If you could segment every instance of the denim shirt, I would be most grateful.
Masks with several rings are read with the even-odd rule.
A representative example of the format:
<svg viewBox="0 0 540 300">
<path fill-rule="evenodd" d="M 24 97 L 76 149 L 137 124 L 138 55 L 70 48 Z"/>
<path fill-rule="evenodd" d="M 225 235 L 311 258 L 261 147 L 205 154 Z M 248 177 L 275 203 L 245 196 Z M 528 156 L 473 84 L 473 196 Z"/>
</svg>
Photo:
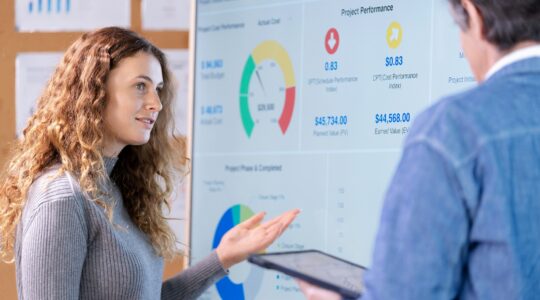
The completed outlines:
<svg viewBox="0 0 540 300">
<path fill-rule="evenodd" d="M 504 67 L 483 83 L 471 90 L 442 100 L 417 117 L 405 142 L 402 157 L 386 196 L 375 246 L 372 267 L 365 275 L 366 291 L 361 299 L 540 299 L 540 58 L 528 58 Z"/>
</svg>

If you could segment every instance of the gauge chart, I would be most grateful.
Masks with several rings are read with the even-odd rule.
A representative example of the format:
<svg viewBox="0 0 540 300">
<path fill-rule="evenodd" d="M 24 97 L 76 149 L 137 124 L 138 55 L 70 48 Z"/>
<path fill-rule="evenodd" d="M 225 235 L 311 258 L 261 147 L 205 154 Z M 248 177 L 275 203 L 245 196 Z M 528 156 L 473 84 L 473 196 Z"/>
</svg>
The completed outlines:
<svg viewBox="0 0 540 300">
<path fill-rule="evenodd" d="M 277 41 L 269 40 L 258 45 L 252 52 L 247 59 L 241 77 L 239 102 L 240 106 L 240 112 L 244 129 L 247 136 L 251 137 L 256 126 L 268 126 L 275 127 L 280 129 L 282 134 L 286 133 L 292 118 L 295 104 L 296 90 L 296 86 L 293 67 L 291 60 L 287 52 Z"/>
</svg>

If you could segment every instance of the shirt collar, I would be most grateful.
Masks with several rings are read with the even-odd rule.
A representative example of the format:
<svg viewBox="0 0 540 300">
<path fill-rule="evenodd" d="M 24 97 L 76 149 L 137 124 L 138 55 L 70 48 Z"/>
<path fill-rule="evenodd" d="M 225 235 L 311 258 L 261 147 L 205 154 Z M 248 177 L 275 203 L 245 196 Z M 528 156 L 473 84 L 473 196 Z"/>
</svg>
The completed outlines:
<svg viewBox="0 0 540 300">
<path fill-rule="evenodd" d="M 103 157 L 105 167 L 108 175 L 110 176 L 115 165 L 118 160 L 118 158 L 116 157 Z"/>
<path fill-rule="evenodd" d="M 495 63 L 489 70 L 486 74 L 484 81 L 488 79 L 503 68 L 509 65 L 518 61 L 534 57 L 540 57 L 540 45 L 534 45 L 514 51 L 504 56 Z"/>
</svg>

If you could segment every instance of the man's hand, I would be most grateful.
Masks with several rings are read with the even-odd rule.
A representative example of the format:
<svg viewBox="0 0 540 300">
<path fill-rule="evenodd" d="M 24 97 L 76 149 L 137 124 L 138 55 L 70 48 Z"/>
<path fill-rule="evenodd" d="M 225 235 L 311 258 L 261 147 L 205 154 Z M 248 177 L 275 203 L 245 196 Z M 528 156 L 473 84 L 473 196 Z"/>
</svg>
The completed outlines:
<svg viewBox="0 0 540 300">
<path fill-rule="evenodd" d="M 232 266 L 246 259 L 251 254 L 261 252 L 276 240 L 296 217 L 300 211 L 297 209 L 293 209 L 265 223 L 260 224 L 265 214 L 264 212 L 259 213 L 234 227 L 225 234 L 217 248 L 216 252 L 224 268 L 228 269 Z"/>
</svg>

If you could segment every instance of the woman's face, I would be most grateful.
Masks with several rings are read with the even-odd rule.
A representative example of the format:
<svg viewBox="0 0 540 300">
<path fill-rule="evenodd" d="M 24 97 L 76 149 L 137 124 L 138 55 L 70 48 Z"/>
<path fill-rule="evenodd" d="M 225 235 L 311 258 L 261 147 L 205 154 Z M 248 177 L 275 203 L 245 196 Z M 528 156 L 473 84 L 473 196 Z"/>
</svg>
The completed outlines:
<svg viewBox="0 0 540 300">
<path fill-rule="evenodd" d="M 133 56 L 125 58 L 111 71 L 106 82 L 107 98 L 104 120 L 106 129 L 103 153 L 106 156 L 117 156 L 126 145 L 139 145 L 147 143 L 150 138 L 150 133 L 162 107 L 159 95 L 159 91 L 163 86 L 162 68 L 159 62 L 153 55 L 143 52 L 139 52 Z"/>
</svg>

